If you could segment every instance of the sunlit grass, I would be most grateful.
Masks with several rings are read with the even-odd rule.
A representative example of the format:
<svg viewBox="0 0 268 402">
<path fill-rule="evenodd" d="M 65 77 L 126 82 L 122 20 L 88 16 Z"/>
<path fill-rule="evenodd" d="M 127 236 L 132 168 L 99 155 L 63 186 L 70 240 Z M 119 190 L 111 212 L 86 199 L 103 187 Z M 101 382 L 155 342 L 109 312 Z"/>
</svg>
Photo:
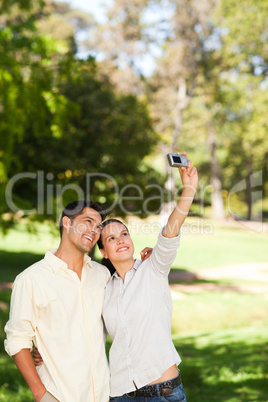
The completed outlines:
<svg viewBox="0 0 268 402">
<path fill-rule="evenodd" d="M 268 351 L 267 336 L 267 327 L 262 328 L 246 327 L 233 330 L 215 331 L 208 333 L 196 333 L 189 337 L 174 337 L 174 343 L 182 357 L 181 370 L 184 385 L 189 401 L 194 402 L 203 401 L 219 401 L 238 402 L 242 401 L 267 402 L 268 398 L 268 364 L 267 355 Z"/>
<path fill-rule="evenodd" d="M 186 223 L 190 229 L 192 224 L 193 231 L 188 230 L 182 231 L 180 250 L 178 250 L 177 256 L 173 264 L 173 268 L 180 268 L 196 272 L 200 269 L 213 268 L 225 265 L 230 265 L 254 262 L 268 262 L 268 233 L 259 233 L 249 230 L 243 228 L 243 226 L 235 228 L 228 226 L 228 224 L 220 224 L 214 221 L 208 221 L 197 218 L 187 218 Z M 141 227 L 138 228 L 142 233 L 137 233 L 133 229 L 132 236 L 134 241 L 137 257 L 142 249 L 146 246 L 153 247 L 157 240 L 157 228 L 152 221 L 153 233 L 150 233 L 149 227 L 146 227 L 147 234 L 143 236 Z M 206 225 L 211 230 L 205 230 Z"/>
<path fill-rule="evenodd" d="M 19 252 L 30 252 L 35 254 L 44 253 L 47 249 L 52 248 L 57 248 L 59 244 L 59 235 L 58 237 L 55 230 L 54 236 L 51 231 L 51 227 L 45 224 L 41 224 L 37 226 L 37 234 L 27 232 L 25 223 L 21 223 L 17 224 L 15 228 L 10 230 L 7 235 L 4 236 L 0 233 L 0 239 L 1 249 L 6 251 Z"/>
<path fill-rule="evenodd" d="M 181 245 L 174 263 L 172 267 L 189 270 L 195 272 L 201 269 L 215 267 L 253 262 L 264 262 L 268 261 L 268 233 L 259 233 L 239 227 L 234 228 L 224 224 L 220 224 L 214 221 L 210 221 L 199 218 L 191 217 L 186 219 L 185 228 L 182 233 L 181 241 Z M 51 235 L 51 228 L 45 224 L 38 227 L 38 236 L 27 233 L 25 228 L 25 224 L 19 224 L 17 228 L 10 231 L 8 235 L 4 237 L 0 234 L 1 250 L 16 252 L 30 252 L 36 254 L 43 254 L 48 249 L 53 248 L 57 248 L 59 243 L 59 236 Z M 130 221 L 130 228 L 136 251 L 136 257 L 139 258 L 139 252 L 146 246 L 154 247 L 160 228 L 159 218 L 157 218 L 146 221 Z M 99 260 L 101 257 L 100 253 L 96 249 L 96 256 Z"/>
<path fill-rule="evenodd" d="M 191 294 L 181 294 L 181 298 L 173 300 L 173 306 L 172 327 L 173 333 L 180 334 L 184 334 L 193 331 L 209 331 L 236 328 L 254 325 L 257 327 L 265 325 L 268 327 L 268 299 L 262 294 L 252 294 L 236 292 L 213 292 L 203 291 L 203 292 Z"/>
</svg>

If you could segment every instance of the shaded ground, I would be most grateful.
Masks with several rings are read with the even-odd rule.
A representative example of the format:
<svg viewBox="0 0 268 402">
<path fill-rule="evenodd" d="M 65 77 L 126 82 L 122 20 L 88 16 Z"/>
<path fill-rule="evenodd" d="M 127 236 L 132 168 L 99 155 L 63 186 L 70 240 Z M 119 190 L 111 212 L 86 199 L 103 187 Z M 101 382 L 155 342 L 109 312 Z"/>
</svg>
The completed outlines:
<svg viewBox="0 0 268 402">
<path fill-rule="evenodd" d="M 267 293 L 268 298 L 268 263 L 250 263 L 248 264 L 241 264 L 224 266 L 213 269 L 212 268 L 199 271 L 198 273 L 194 273 L 184 270 L 172 270 L 169 275 L 170 286 L 172 291 L 187 293 L 193 293 L 202 291 L 232 291 L 258 293 Z M 240 279 L 243 281 L 249 281 L 246 284 L 230 285 L 219 284 L 212 282 L 217 280 L 228 279 Z M 0 282 L 0 290 L 7 290 L 12 288 L 12 282 Z M 183 283 L 175 283 L 177 282 L 185 282 Z"/>
<path fill-rule="evenodd" d="M 213 269 L 208 269 L 202 270 L 197 273 L 193 273 L 181 270 L 172 270 L 169 277 L 171 284 L 170 286 L 173 293 L 174 298 L 179 298 L 179 294 L 174 294 L 179 292 L 186 293 L 193 293 L 203 291 L 231 291 L 257 293 L 266 293 L 268 299 L 268 263 L 250 263 L 248 264 L 241 264 L 224 266 Z M 241 282 L 245 281 L 248 282 L 235 285 L 221 284 L 213 283 L 213 281 L 223 280 L 221 279 L 241 279 Z M 188 283 L 173 283 L 171 282 L 190 282 Z M 196 283 L 190 283 L 194 281 Z"/>
</svg>

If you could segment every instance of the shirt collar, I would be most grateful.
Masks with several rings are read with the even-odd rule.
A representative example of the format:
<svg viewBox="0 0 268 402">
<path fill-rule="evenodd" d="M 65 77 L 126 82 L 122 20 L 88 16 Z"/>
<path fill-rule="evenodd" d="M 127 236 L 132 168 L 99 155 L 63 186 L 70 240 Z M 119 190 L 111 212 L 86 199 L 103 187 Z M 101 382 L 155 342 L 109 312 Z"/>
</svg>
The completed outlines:
<svg viewBox="0 0 268 402">
<path fill-rule="evenodd" d="M 134 262 L 134 264 L 131 270 L 130 271 L 133 269 L 137 270 L 140 265 L 142 262 L 141 260 L 137 259 L 135 259 Z M 112 276 L 112 278 L 114 277 L 119 278 L 121 277 L 117 274 L 116 270 Z"/>
<path fill-rule="evenodd" d="M 138 269 L 142 262 L 141 260 L 137 259 L 135 259 L 134 266 L 133 267 L 136 271 Z"/>
<path fill-rule="evenodd" d="M 47 251 L 44 258 L 48 263 L 56 274 L 60 269 L 68 269 L 68 264 L 56 256 L 55 255 L 57 249 L 52 249 Z M 93 269 L 93 265 L 92 264 L 91 259 L 89 256 L 85 254 L 84 257 L 84 262 L 83 267 L 88 266 Z"/>
</svg>

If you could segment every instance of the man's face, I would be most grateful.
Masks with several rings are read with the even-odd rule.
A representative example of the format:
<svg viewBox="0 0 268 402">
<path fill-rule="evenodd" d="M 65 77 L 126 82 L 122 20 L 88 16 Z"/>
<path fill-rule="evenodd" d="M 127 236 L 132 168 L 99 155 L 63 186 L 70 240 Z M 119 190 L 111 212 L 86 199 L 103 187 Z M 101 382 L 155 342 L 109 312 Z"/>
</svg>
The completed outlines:
<svg viewBox="0 0 268 402">
<path fill-rule="evenodd" d="M 66 227 L 67 234 L 69 239 L 81 252 L 86 253 L 90 251 L 99 239 L 100 233 L 102 229 L 102 220 L 100 214 L 92 208 L 85 207 L 81 215 L 78 215 L 72 222 L 68 217 L 68 224 Z"/>
</svg>

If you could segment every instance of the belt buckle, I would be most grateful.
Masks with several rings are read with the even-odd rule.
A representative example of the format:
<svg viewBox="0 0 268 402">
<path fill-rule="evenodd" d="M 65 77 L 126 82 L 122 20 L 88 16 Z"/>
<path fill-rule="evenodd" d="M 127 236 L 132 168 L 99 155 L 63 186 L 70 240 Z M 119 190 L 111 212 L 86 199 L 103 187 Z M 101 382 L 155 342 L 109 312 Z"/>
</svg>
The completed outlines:
<svg viewBox="0 0 268 402">
<path fill-rule="evenodd" d="M 161 389 L 161 396 L 165 396 L 170 395 L 173 393 L 173 389 L 165 387 Z"/>
<path fill-rule="evenodd" d="M 134 395 L 131 395 L 127 393 L 126 396 L 132 399 L 136 397 L 136 391 L 133 391 L 130 393 Z"/>
</svg>

